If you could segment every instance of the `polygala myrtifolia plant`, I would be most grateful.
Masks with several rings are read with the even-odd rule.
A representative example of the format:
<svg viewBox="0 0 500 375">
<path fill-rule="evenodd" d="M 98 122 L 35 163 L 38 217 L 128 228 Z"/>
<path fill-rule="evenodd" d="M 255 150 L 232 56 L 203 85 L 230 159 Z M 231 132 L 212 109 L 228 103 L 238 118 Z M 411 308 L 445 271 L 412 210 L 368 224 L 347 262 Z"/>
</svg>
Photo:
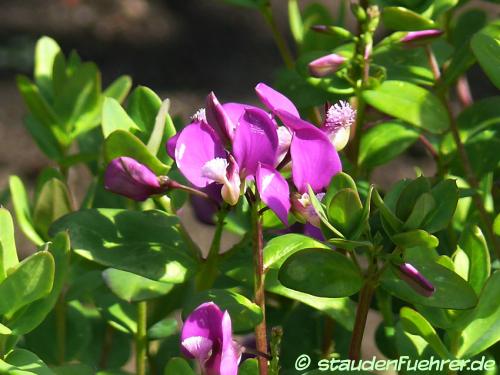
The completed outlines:
<svg viewBox="0 0 500 375">
<path fill-rule="evenodd" d="M 260 83 L 254 88 L 258 104 L 221 103 L 213 92 L 208 94 L 205 108 L 196 111 L 189 121 L 169 116 L 170 103 L 142 85 L 131 90 L 132 80 L 124 75 L 103 90 L 99 70 L 93 63 L 83 62 L 75 52 L 65 57 L 55 41 L 45 36 L 36 43 L 34 79 L 21 76 L 16 81 L 28 109 L 24 124 L 39 148 L 52 162 L 39 175 L 31 197 L 18 176 L 10 177 L 10 194 L 1 194 L 2 204 L 11 201 L 18 227 L 38 250 L 19 262 L 10 212 L 0 208 L 0 372 L 8 374 L 125 374 L 126 364 L 132 358 L 136 374 L 205 375 L 319 374 L 319 359 L 351 359 L 355 369 L 365 344 L 373 344 L 364 335 L 369 310 L 381 316 L 374 343 L 386 358 L 444 359 L 460 366 L 428 369 L 427 374 L 472 372 L 465 364 L 478 359 L 490 365 L 475 373 L 496 373 L 500 335 L 500 273 L 498 267 L 500 225 L 499 206 L 500 96 L 473 101 L 465 73 L 477 62 L 496 88 L 500 87 L 500 21 L 488 21 L 484 11 L 465 6 L 468 0 L 363 1 L 350 3 L 350 11 L 358 24 L 354 33 L 343 27 L 349 6 L 342 1 L 335 18 L 319 3 L 300 8 L 297 0 L 288 0 L 290 27 L 295 45 L 292 49 L 276 24 L 270 3 L 265 0 L 230 0 L 235 4 L 260 11 L 269 25 L 285 64 L 273 84 Z M 435 163 L 435 176 L 425 176 L 417 169 L 415 178 L 401 180 L 385 192 L 371 184 L 372 170 L 396 158 L 416 142 L 422 144 Z M 199 220 L 216 227 L 207 253 L 202 252 L 176 214 L 189 200 Z M 237 234 L 241 240 L 222 254 L 221 237 L 226 230 Z M 88 183 L 74 174 L 77 165 L 86 167 L 92 176 Z M 349 373 L 349 362 L 330 372 Z M 68 180 L 72 176 L 78 178 L 78 195 Z M 312 362 L 303 367 L 305 353 Z M 404 365 L 398 372 L 411 372 Z"/>
</svg>

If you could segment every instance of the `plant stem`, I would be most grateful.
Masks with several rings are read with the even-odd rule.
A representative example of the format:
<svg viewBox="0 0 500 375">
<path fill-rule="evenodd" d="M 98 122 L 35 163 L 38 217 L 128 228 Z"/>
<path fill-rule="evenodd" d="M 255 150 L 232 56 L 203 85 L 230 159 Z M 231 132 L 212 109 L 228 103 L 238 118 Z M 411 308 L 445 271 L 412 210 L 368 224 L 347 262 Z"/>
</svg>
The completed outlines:
<svg viewBox="0 0 500 375">
<path fill-rule="evenodd" d="M 208 254 L 202 269 L 198 275 L 197 284 L 198 291 L 210 289 L 213 285 L 216 279 L 218 271 L 217 268 L 219 257 L 221 241 L 224 225 L 224 221 L 227 214 L 227 206 L 224 205 L 218 213 L 217 221 L 215 230 Z"/>
<path fill-rule="evenodd" d="M 323 358 L 329 358 L 330 354 L 332 353 L 333 345 L 332 346 L 333 340 L 333 334 L 335 322 L 330 316 L 325 316 L 324 322 L 323 339 L 323 343 L 322 354 Z"/>
<path fill-rule="evenodd" d="M 294 65 L 294 60 L 291 53 L 286 41 L 282 34 L 280 32 L 272 11 L 272 7 L 270 1 L 267 1 L 260 9 L 261 13 L 266 21 L 270 27 L 277 47 L 279 51 L 283 61 L 285 65 L 288 69 L 293 69 Z"/>
<path fill-rule="evenodd" d="M 430 45 L 426 44 L 424 48 L 425 51 L 434 77 L 437 82 L 441 77 L 439 65 Z"/>
<path fill-rule="evenodd" d="M 352 129 L 352 139 L 350 149 L 351 155 L 351 159 L 354 166 L 354 174 L 357 175 L 359 171 L 359 157 L 360 145 L 362 136 L 366 105 L 365 101 L 362 97 L 362 90 L 357 90 L 356 96 L 357 98 L 357 108 L 356 121 Z"/>
<path fill-rule="evenodd" d="M 136 375 L 146 375 L 147 359 L 147 344 L 148 346 L 147 337 L 147 301 L 141 301 L 137 303 L 137 330 L 135 339 L 136 351 Z"/>
<path fill-rule="evenodd" d="M 262 221 L 261 217 L 258 212 L 258 206 L 259 198 L 252 204 L 252 218 L 254 238 L 254 259 L 255 275 L 254 284 L 255 302 L 260 308 L 262 312 L 262 321 L 255 327 L 256 343 L 257 350 L 263 353 L 268 353 L 267 344 L 266 314 L 265 311 L 265 279 L 263 263 L 263 244 Z M 266 358 L 258 357 L 259 367 L 259 375 L 268 375 L 268 362 Z"/>
<path fill-rule="evenodd" d="M 373 279 L 369 277 L 366 280 L 360 292 L 354 327 L 349 350 L 349 358 L 357 362 L 360 358 L 361 347 L 368 313 L 375 289 L 375 283 Z"/>
<path fill-rule="evenodd" d="M 56 323 L 57 353 L 57 359 L 59 364 L 63 364 L 65 360 L 66 336 L 66 302 L 64 298 L 64 294 L 62 292 L 59 297 L 55 307 Z"/>
</svg>

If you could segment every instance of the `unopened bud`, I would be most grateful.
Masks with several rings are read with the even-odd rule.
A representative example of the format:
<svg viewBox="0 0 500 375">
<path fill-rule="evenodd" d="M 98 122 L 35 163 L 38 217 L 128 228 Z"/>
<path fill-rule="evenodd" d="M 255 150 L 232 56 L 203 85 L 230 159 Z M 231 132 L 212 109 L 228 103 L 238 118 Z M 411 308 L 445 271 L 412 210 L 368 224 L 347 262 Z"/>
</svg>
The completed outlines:
<svg viewBox="0 0 500 375">
<path fill-rule="evenodd" d="M 398 269 L 398 273 L 401 279 L 403 280 L 418 293 L 424 296 L 429 297 L 433 295 L 435 291 L 434 287 L 414 266 L 409 263 L 404 262 L 399 265 Z"/>
<path fill-rule="evenodd" d="M 309 71 L 312 76 L 320 78 L 336 72 L 346 60 L 346 58 L 340 55 L 336 54 L 330 54 L 316 59 L 309 63 L 308 68 L 309 66 Z"/>
</svg>

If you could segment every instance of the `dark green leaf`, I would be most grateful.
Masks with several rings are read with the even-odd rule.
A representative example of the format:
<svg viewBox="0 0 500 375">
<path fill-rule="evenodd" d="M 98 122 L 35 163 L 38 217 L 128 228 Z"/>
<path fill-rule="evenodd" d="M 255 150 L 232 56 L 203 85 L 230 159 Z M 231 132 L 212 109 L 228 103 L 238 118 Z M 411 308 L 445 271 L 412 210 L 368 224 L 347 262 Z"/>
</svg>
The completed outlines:
<svg viewBox="0 0 500 375">
<path fill-rule="evenodd" d="M 173 288 L 173 284 L 155 281 L 146 278 L 132 273 L 116 269 L 110 268 L 103 271 L 103 277 L 106 284 L 116 296 L 124 300 L 130 302 L 157 298 L 168 293 Z"/>
<path fill-rule="evenodd" d="M 279 273 L 279 280 L 286 287 L 319 297 L 330 297 L 330 298 L 350 296 L 360 290 L 362 283 L 362 277 L 352 262 L 352 261 L 334 250 L 324 249 L 306 249 L 298 252 L 287 258 L 281 267 Z"/>
<path fill-rule="evenodd" d="M 37 327 L 46 317 L 55 305 L 64 286 L 69 269 L 70 251 L 70 243 L 67 233 L 60 233 L 49 244 L 48 249 L 55 261 L 55 272 L 53 285 L 49 295 L 39 300 L 33 302 L 26 308 L 21 310 L 13 316 L 14 317 L 8 323 L 15 335 L 23 335 Z"/>
<path fill-rule="evenodd" d="M 447 179 L 440 182 L 431 189 L 431 193 L 436 203 L 436 206 L 432 213 L 426 218 L 421 227 L 432 234 L 446 228 L 451 220 L 455 212 L 458 200 L 458 188 L 455 180 Z"/>
<path fill-rule="evenodd" d="M 253 359 L 248 359 L 243 362 L 239 367 L 238 371 L 238 375 L 257 375 L 259 374 L 259 370 L 258 363 L 257 359 L 251 358 Z"/>
<path fill-rule="evenodd" d="M 119 269 L 139 275 L 157 281 L 177 283 L 182 283 L 196 271 L 196 263 L 191 257 L 178 230 L 179 221 L 176 217 L 157 210 L 141 212 L 116 209 L 90 209 L 69 214 L 55 222 L 50 233 L 55 233 L 69 229 L 73 250 L 83 257 L 105 266 Z"/>
<path fill-rule="evenodd" d="M 166 318 L 161 320 L 153 325 L 148 329 L 147 334 L 149 340 L 156 340 L 165 338 L 172 335 L 178 331 L 178 323 L 176 319 L 172 318 Z"/>
<path fill-rule="evenodd" d="M 0 360 L 0 372 L 11 375 L 56 375 L 36 354 L 24 349 L 15 349 L 7 354 L 4 359 L 4 361 Z"/>
<path fill-rule="evenodd" d="M 405 121 L 413 125 L 426 130 L 432 133 L 441 133 L 448 129 L 449 123 L 449 119 L 446 110 L 440 100 L 430 92 L 416 85 L 406 82 L 389 80 L 381 84 L 377 89 L 364 91 L 363 96 L 368 103 L 380 111 Z"/>
<path fill-rule="evenodd" d="M 382 20 L 384 24 L 387 28 L 401 31 L 405 31 L 422 30 L 436 28 L 436 26 L 433 21 L 426 18 L 408 9 L 401 7 L 384 7 L 382 14 Z"/>
<path fill-rule="evenodd" d="M 429 297 L 422 296 L 415 291 L 393 271 L 391 267 L 387 268 L 382 277 L 381 282 L 382 286 L 390 293 L 403 300 L 414 304 L 418 304 L 426 306 L 461 310 L 474 307 L 477 302 L 477 298 L 475 292 L 467 283 L 467 282 L 454 272 L 443 266 L 432 262 L 413 259 L 409 259 L 409 262 L 416 267 L 423 276 L 435 287 L 435 291 L 433 295 Z"/>
<path fill-rule="evenodd" d="M 471 40 L 471 47 L 479 63 L 494 85 L 500 89 L 500 21 L 494 21 L 473 36 Z"/>
<path fill-rule="evenodd" d="M 154 128 L 155 119 L 160 108 L 162 102 L 158 95 L 148 88 L 144 86 L 139 86 L 133 90 L 128 101 L 127 110 L 128 113 L 132 119 L 139 127 L 140 130 L 149 136 Z"/>
<path fill-rule="evenodd" d="M 51 254 L 47 251 L 41 251 L 30 256 L 18 264 L 0 284 L 0 294 L 2 297 L 0 300 L 0 315 L 4 315 L 10 318 L 17 311 L 24 306 L 49 294 L 52 288 L 54 279 L 54 260 Z"/>
<path fill-rule="evenodd" d="M 459 346 L 457 353 L 457 358 L 469 358 L 482 352 L 500 340 L 500 306 L 498 302 L 500 299 L 500 272 L 496 272 L 491 275 L 480 296 L 479 302 L 475 308 L 462 317 L 459 323 L 460 327 L 465 327 L 462 331 Z"/>
<path fill-rule="evenodd" d="M 171 358 L 168 363 L 164 370 L 163 375 L 195 375 L 195 373 L 190 366 L 186 360 L 182 358 Z"/>
<path fill-rule="evenodd" d="M 491 269 L 490 257 L 488 247 L 485 239 L 479 227 L 477 226 L 467 226 L 462 233 L 459 240 L 459 246 L 464 251 L 468 258 L 469 264 L 468 270 L 466 278 L 477 294 L 479 294 L 490 275 Z"/>
<path fill-rule="evenodd" d="M 363 167 L 369 170 L 379 165 L 385 164 L 402 153 L 418 139 L 420 132 L 416 129 L 408 125 L 401 121 L 391 121 L 379 124 L 365 132 L 362 138 L 360 147 L 359 162 Z"/>
</svg>

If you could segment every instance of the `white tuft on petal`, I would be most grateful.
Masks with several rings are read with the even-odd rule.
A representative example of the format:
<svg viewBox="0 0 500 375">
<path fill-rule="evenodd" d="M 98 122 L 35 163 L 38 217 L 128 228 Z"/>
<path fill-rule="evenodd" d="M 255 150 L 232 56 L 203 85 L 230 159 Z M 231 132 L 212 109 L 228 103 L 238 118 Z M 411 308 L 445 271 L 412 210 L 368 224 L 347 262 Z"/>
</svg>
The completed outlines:
<svg viewBox="0 0 500 375">
<path fill-rule="evenodd" d="M 228 165 L 227 159 L 221 158 L 216 158 L 206 162 L 202 168 L 201 172 L 202 176 L 222 184 L 226 181 L 226 172 Z"/>
<path fill-rule="evenodd" d="M 213 341 L 205 337 L 199 336 L 193 336 L 187 338 L 183 340 L 181 344 L 183 348 L 187 350 L 192 356 L 196 358 L 203 363 L 211 356 L 213 345 Z"/>
</svg>

